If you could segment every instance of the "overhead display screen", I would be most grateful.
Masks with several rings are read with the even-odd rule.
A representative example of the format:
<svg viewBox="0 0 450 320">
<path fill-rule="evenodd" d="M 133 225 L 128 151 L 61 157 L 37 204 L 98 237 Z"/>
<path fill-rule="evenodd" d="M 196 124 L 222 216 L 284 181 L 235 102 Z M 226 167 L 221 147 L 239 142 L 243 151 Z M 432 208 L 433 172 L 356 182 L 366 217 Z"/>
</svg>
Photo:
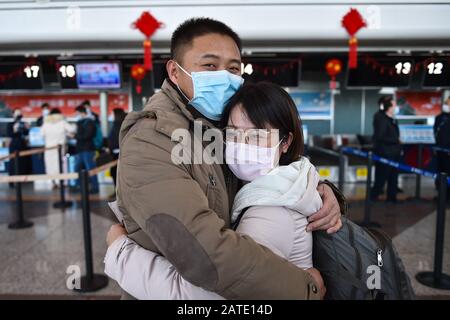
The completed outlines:
<svg viewBox="0 0 450 320">
<path fill-rule="evenodd" d="M 450 87 L 450 66 L 449 59 L 432 59 L 434 61 L 426 62 L 424 66 L 424 75 L 422 85 L 424 87 Z"/>
<path fill-rule="evenodd" d="M 413 59 L 382 58 L 376 60 L 376 64 L 374 61 L 367 62 L 362 58 L 359 59 L 357 68 L 353 69 L 348 69 L 347 76 L 347 87 L 361 87 L 370 88 L 393 87 L 403 87 L 401 88 L 409 87 L 414 65 Z"/>
<path fill-rule="evenodd" d="M 273 59 L 259 60 L 246 59 L 242 65 L 243 75 L 242 75 L 245 80 L 249 82 L 254 82 L 267 81 L 272 82 L 284 87 L 298 87 L 300 78 L 301 64 L 300 60 L 293 60 Z"/>
<path fill-rule="evenodd" d="M 121 87 L 120 67 L 119 63 L 79 63 L 75 65 L 76 72 L 76 76 L 78 88 L 83 89 L 117 89 Z"/>
<path fill-rule="evenodd" d="M 18 63 L 0 63 L 0 90 L 24 90 L 43 89 L 43 77 L 42 68 L 39 63 L 28 64 Z"/>
</svg>

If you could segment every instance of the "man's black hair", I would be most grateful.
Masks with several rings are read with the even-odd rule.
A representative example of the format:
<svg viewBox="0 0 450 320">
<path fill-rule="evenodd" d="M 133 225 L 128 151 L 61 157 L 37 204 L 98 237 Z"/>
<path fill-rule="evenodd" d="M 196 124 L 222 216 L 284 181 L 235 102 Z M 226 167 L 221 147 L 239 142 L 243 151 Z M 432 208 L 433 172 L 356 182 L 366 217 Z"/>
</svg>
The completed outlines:
<svg viewBox="0 0 450 320">
<path fill-rule="evenodd" d="M 83 113 L 87 113 L 86 109 L 83 104 L 78 106 L 77 106 L 75 110 L 77 112 Z"/>
<path fill-rule="evenodd" d="M 222 22 L 208 18 L 192 18 L 185 21 L 175 29 L 172 35 L 171 42 L 171 55 L 172 59 L 179 61 L 181 60 L 185 49 L 192 44 L 194 38 L 209 34 L 218 34 L 228 36 L 234 40 L 240 51 L 242 50 L 242 45 L 241 40 L 237 34 L 229 27 Z"/>
<path fill-rule="evenodd" d="M 387 112 L 392 105 L 393 100 L 394 100 L 393 96 L 382 96 L 378 101 L 378 103 L 381 111 L 382 110 L 383 112 Z"/>
<path fill-rule="evenodd" d="M 41 109 L 48 108 L 50 108 L 50 105 L 48 103 L 44 103 L 41 105 Z"/>
<path fill-rule="evenodd" d="M 90 101 L 88 100 L 84 100 L 81 105 L 84 106 L 89 106 L 90 108 L 91 104 L 90 106 Z"/>
<path fill-rule="evenodd" d="M 61 110 L 58 108 L 53 108 L 50 112 L 50 114 L 62 114 Z"/>
</svg>

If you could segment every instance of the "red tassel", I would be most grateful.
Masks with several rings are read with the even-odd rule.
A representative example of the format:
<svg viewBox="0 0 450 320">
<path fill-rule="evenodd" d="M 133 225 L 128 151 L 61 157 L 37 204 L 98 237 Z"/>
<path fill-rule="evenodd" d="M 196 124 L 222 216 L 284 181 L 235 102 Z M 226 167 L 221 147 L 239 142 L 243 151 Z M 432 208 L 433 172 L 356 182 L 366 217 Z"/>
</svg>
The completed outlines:
<svg viewBox="0 0 450 320">
<path fill-rule="evenodd" d="M 141 94 L 142 90 L 141 81 L 139 81 L 141 80 L 137 81 L 136 89 L 136 93 L 139 94 Z"/>
<path fill-rule="evenodd" d="M 336 89 L 337 85 L 336 80 L 336 76 L 334 75 L 332 76 L 331 77 L 331 81 L 329 83 L 329 88 L 332 90 Z"/>
<path fill-rule="evenodd" d="M 148 72 L 148 70 L 152 70 L 152 58 L 151 41 L 148 39 L 144 41 L 144 67 Z"/>
<path fill-rule="evenodd" d="M 349 67 L 350 69 L 357 68 L 357 49 L 358 45 L 357 40 L 355 37 L 352 37 L 349 41 L 349 47 L 350 45 L 349 52 Z"/>
</svg>

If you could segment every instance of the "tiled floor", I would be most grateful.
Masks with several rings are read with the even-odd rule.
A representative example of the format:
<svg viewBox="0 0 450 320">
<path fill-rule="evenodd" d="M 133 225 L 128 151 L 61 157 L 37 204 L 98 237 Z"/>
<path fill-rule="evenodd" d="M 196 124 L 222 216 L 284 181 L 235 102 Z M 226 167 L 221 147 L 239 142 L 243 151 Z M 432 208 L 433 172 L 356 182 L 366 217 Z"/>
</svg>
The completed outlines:
<svg viewBox="0 0 450 320">
<path fill-rule="evenodd" d="M 106 288 L 97 292 L 86 294 L 75 293 L 67 288 L 66 283 L 68 276 L 67 270 L 70 265 L 78 266 L 84 274 L 84 255 L 82 223 L 82 216 L 78 196 L 68 196 L 74 203 L 73 207 L 64 211 L 53 209 L 52 203 L 58 200 L 58 191 L 50 190 L 44 185 L 34 187 L 31 184 L 24 186 L 24 210 L 27 218 L 35 223 L 33 227 L 21 230 L 12 230 L 7 228 L 8 222 L 14 221 L 15 215 L 14 190 L 8 189 L 7 185 L 0 185 L 0 299 L 34 298 L 45 299 L 119 299 L 120 289 L 112 280 Z M 432 269 L 433 259 L 435 224 L 435 216 L 434 189 L 431 181 L 423 181 L 423 201 L 404 200 L 395 205 L 387 205 L 382 201 L 372 204 L 372 220 L 381 223 L 384 230 L 393 237 L 396 246 L 405 264 L 417 294 L 421 298 L 450 299 L 450 291 L 430 289 L 418 283 L 414 277 L 418 271 Z M 105 235 L 114 218 L 106 205 L 106 201 L 112 190 L 112 185 L 102 186 L 100 195 L 92 197 L 91 206 L 92 239 L 93 243 L 94 271 L 103 275 L 103 257 L 106 250 Z M 346 184 L 344 190 L 350 201 L 349 217 L 353 220 L 361 220 L 364 212 L 364 184 Z M 405 199 L 414 194 L 414 180 L 407 179 L 400 184 L 405 192 L 400 198 Z M 446 245 L 444 254 L 444 272 L 450 273 L 450 246 Z M 450 236 L 450 217 L 446 225 L 446 244 Z"/>
<path fill-rule="evenodd" d="M 0 235 L 2 246 L 0 250 L 2 258 L 0 262 L 0 295 L 22 295 L 58 295 L 78 297 L 83 295 L 67 289 L 66 282 L 69 276 L 68 270 L 69 266 L 78 266 L 83 274 L 85 269 L 81 209 L 70 209 L 63 213 L 58 210 L 50 209 L 45 216 L 36 217 L 31 219 L 35 224 L 32 228 L 17 230 L 8 229 L 6 224 L 0 224 Z M 103 257 L 106 250 L 105 235 L 112 221 L 93 213 L 91 218 L 94 266 L 94 272 L 103 274 Z M 117 298 L 120 290 L 114 281 L 110 281 L 108 287 L 92 294 L 94 296 L 107 296 L 111 298 Z"/>
</svg>

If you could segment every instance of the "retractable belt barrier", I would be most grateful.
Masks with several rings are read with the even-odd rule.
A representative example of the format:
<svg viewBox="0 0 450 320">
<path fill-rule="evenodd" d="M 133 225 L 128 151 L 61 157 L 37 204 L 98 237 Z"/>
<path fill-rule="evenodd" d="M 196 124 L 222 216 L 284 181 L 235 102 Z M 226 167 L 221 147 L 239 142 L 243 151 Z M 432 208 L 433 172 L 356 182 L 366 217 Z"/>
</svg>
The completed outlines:
<svg viewBox="0 0 450 320">
<path fill-rule="evenodd" d="M 55 174 L 49 175 L 45 174 L 25 175 L 0 176 L 0 183 L 23 183 L 35 181 L 46 180 L 64 180 L 79 179 L 79 173 L 74 172 L 72 173 Z M 118 159 L 113 161 L 99 167 L 89 170 L 89 176 L 93 176 L 99 173 L 117 165 Z"/>
<path fill-rule="evenodd" d="M 437 180 L 438 174 L 433 172 L 422 169 L 417 168 L 401 163 L 385 158 L 379 156 L 373 153 L 372 158 L 373 160 L 407 172 L 418 174 L 435 179 Z M 370 153 L 364 151 L 352 148 L 347 147 L 343 147 L 342 149 L 344 153 L 350 154 L 361 157 L 368 158 Z M 447 178 L 447 182 L 450 186 L 450 178 Z"/>
<path fill-rule="evenodd" d="M 29 150 L 20 151 L 19 153 L 19 157 L 22 157 L 40 153 L 44 153 L 44 152 L 49 150 L 58 149 L 59 147 L 58 145 L 52 147 L 35 149 Z M 13 159 L 16 157 L 16 153 L 12 153 L 8 155 L 3 157 L 0 157 L 0 161 L 4 161 L 9 159 Z"/>
<path fill-rule="evenodd" d="M 450 154 L 450 149 L 446 148 L 439 147 L 437 146 L 433 146 L 432 149 L 436 151 L 448 153 Z"/>
</svg>

